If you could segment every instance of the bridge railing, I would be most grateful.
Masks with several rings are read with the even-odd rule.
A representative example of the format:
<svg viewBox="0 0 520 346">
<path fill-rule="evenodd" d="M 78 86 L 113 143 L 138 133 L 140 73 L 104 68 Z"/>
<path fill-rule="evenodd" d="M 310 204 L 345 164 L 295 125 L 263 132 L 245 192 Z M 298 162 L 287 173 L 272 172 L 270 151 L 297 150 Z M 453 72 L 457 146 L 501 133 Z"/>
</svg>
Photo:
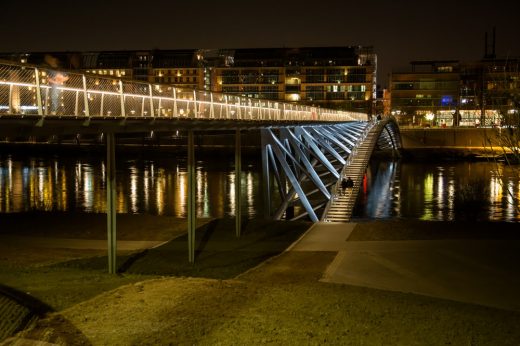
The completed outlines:
<svg viewBox="0 0 520 346">
<path fill-rule="evenodd" d="M 0 62 L 0 115 L 82 116 L 87 117 L 144 117 L 242 120 L 258 121 L 367 121 L 367 113 L 343 111 L 286 103 L 272 100 L 256 99 L 231 95 L 180 88 L 170 85 L 123 80 L 114 78 L 5 62 Z"/>
</svg>

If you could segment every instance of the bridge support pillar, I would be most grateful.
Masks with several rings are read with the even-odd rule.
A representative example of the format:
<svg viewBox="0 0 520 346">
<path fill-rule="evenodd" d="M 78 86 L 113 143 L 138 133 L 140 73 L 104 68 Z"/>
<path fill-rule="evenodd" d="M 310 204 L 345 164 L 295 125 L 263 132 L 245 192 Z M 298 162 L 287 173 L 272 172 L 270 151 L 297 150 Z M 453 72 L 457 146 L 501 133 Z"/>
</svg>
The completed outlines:
<svg viewBox="0 0 520 346">
<path fill-rule="evenodd" d="M 196 217 L 196 194 L 195 177 L 195 163 L 194 140 L 194 131 L 189 129 L 188 134 L 188 165 L 187 169 L 188 173 L 188 201 L 187 205 L 188 221 L 188 242 L 189 262 L 194 264 L 195 258 L 195 239 Z"/>
<path fill-rule="evenodd" d="M 264 216 L 266 219 L 271 217 L 271 198 L 270 194 L 271 194 L 269 163 L 269 157 L 267 152 L 268 148 L 267 147 L 268 143 L 266 135 L 266 130 L 262 129 L 261 132 L 262 168 L 262 180 L 263 200 Z"/>
<path fill-rule="evenodd" d="M 115 137 L 114 133 L 107 133 L 107 168 L 106 172 L 107 190 L 107 224 L 108 258 L 108 271 L 111 275 L 116 273 L 116 252 L 117 248 L 116 225 L 116 179 L 115 156 Z"/>
<path fill-rule="evenodd" d="M 241 137 L 240 130 L 236 128 L 235 141 L 235 222 L 236 236 L 239 237 L 241 236 L 242 210 L 241 205 Z"/>
</svg>

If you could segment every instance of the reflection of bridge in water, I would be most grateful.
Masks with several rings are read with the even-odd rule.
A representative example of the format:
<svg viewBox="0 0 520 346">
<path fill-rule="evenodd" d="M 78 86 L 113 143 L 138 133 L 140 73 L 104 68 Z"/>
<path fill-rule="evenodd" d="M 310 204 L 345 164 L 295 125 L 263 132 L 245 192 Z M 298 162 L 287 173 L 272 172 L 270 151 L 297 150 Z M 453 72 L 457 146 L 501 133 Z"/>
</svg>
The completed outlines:
<svg viewBox="0 0 520 346">
<path fill-rule="evenodd" d="M 115 156 L 116 135 L 124 133 L 163 132 L 184 132 L 187 138 L 188 156 L 188 184 L 187 199 L 189 260 L 194 262 L 195 230 L 195 148 L 194 132 L 200 130 L 227 130 L 235 132 L 235 181 L 240 181 L 241 161 L 241 131 L 259 129 L 262 135 L 263 184 L 265 208 L 270 217 L 293 219 L 307 217 L 316 222 L 321 218 L 331 221 L 326 215 L 336 194 L 337 182 L 349 167 L 363 173 L 373 149 L 399 149 L 400 137 L 397 125 L 393 119 L 386 119 L 377 123 L 368 121 L 367 114 L 326 109 L 267 100 L 261 100 L 194 90 L 180 89 L 173 86 L 123 80 L 9 63 L 0 63 L 0 135 L 5 137 L 89 134 L 104 135 L 107 149 L 106 179 L 107 183 L 107 225 L 109 256 L 109 271 L 115 273 L 116 229 Z M 235 184 L 235 199 L 236 233 L 240 237 L 241 215 L 241 184 Z M 271 193 L 279 192 L 281 204 L 271 207 Z"/>
</svg>

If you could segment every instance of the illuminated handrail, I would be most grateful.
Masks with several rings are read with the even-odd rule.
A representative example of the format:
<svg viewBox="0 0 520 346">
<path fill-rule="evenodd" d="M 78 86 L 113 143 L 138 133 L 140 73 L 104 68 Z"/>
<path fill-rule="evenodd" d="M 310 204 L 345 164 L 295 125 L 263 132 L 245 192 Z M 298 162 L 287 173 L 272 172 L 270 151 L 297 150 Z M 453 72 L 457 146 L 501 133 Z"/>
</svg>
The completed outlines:
<svg viewBox="0 0 520 346">
<path fill-rule="evenodd" d="M 76 72 L 3 62 L 0 62 L 0 115 L 25 115 L 91 117 L 123 117 L 213 119 L 249 121 L 335 121 L 367 121 L 368 117 L 366 113 L 335 110 L 287 103 L 271 100 L 249 98 L 226 94 L 179 88 L 172 85 L 156 84 L 83 74 Z"/>
</svg>

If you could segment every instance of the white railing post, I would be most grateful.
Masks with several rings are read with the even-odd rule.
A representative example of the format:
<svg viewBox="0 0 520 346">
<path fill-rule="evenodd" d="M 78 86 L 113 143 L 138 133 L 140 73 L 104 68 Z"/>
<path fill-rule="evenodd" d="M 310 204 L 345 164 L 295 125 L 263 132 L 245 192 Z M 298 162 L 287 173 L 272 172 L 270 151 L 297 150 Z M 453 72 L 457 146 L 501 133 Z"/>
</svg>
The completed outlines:
<svg viewBox="0 0 520 346">
<path fill-rule="evenodd" d="M 152 86 L 153 85 L 149 84 L 149 90 L 150 104 L 150 108 L 151 116 L 154 117 L 155 117 L 155 114 L 153 100 L 153 95 Z M 143 100 L 143 106 L 144 104 L 144 98 Z M 160 107 L 159 109 L 159 115 L 160 113 Z"/>
<path fill-rule="evenodd" d="M 213 93 L 210 92 L 210 118 L 214 118 L 215 117 L 214 110 L 214 106 Z"/>
<path fill-rule="evenodd" d="M 84 75 L 82 75 L 83 87 L 84 96 L 84 100 L 85 116 L 89 117 L 90 116 L 88 98 L 87 85 L 86 80 L 86 76 Z"/>
<path fill-rule="evenodd" d="M 198 116 L 198 110 L 197 103 L 196 90 L 193 90 L 193 94 L 194 110 L 194 118 L 197 118 Z"/>
<path fill-rule="evenodd" d="M 123 84 L 122 80 L 119 81 L 120 93 L 121 113 L 122 118 L 123 117 L 126 117 L 125 106 L 125 99 L 124 95 Z"/>
<path fill-rule="evenodd" d="M 35 73 L 36 89 L 36 95 L 38 111 L 38 115 L 42 116 L 43 114 L 43 107 L 41 95 L 41 87 L 40 82 L 39 71 L 36 67 L 35 69 Z"/>
<path fill-rule="evenodd" d="M 226 119 L 229 119 L 230 117 L 230 107 L 228 97 L 227 95 L 223 96 L 225 97 L 226 111 Z"/>
<path fill-rule="evenodd" d="M 219 119 L 223 118 L 223 114 L 224 108 L 225 107 L 222 102 L 222 96 L 220 96 L 220 100 L 219 105 L 220 105 L 219 112 Z M 226 99 L 225 95 L 224 97 L 224 101 Z"/>
<path fill-rule="evenodd" d="M 9 112 L 10 114 L 14 114 L 14 110 L 12 104 L 13 85 L 11 83 L 9 86 L 9 93 L 8 106 Z"/>
<path fill-rule="evenodd" d="M 74 115 L 78 115 L 79 109 L 79 91 L 78 89 L 75 93 L 75 102 L 74 111 Z"/>
<path fill-rule="evenodd" d="M 104 95 L 106 94 L 102 93 L 101 95 L 100 110 L 100 116 L 103 116 L 104 106 Z"/>
<path fill-rule="evenodd" d="M 173 91 L 173 116 L 176 117 L 178 116 L 177 109 L 177 102 L 176 89 L 174 86 Z"/>
</svg>

